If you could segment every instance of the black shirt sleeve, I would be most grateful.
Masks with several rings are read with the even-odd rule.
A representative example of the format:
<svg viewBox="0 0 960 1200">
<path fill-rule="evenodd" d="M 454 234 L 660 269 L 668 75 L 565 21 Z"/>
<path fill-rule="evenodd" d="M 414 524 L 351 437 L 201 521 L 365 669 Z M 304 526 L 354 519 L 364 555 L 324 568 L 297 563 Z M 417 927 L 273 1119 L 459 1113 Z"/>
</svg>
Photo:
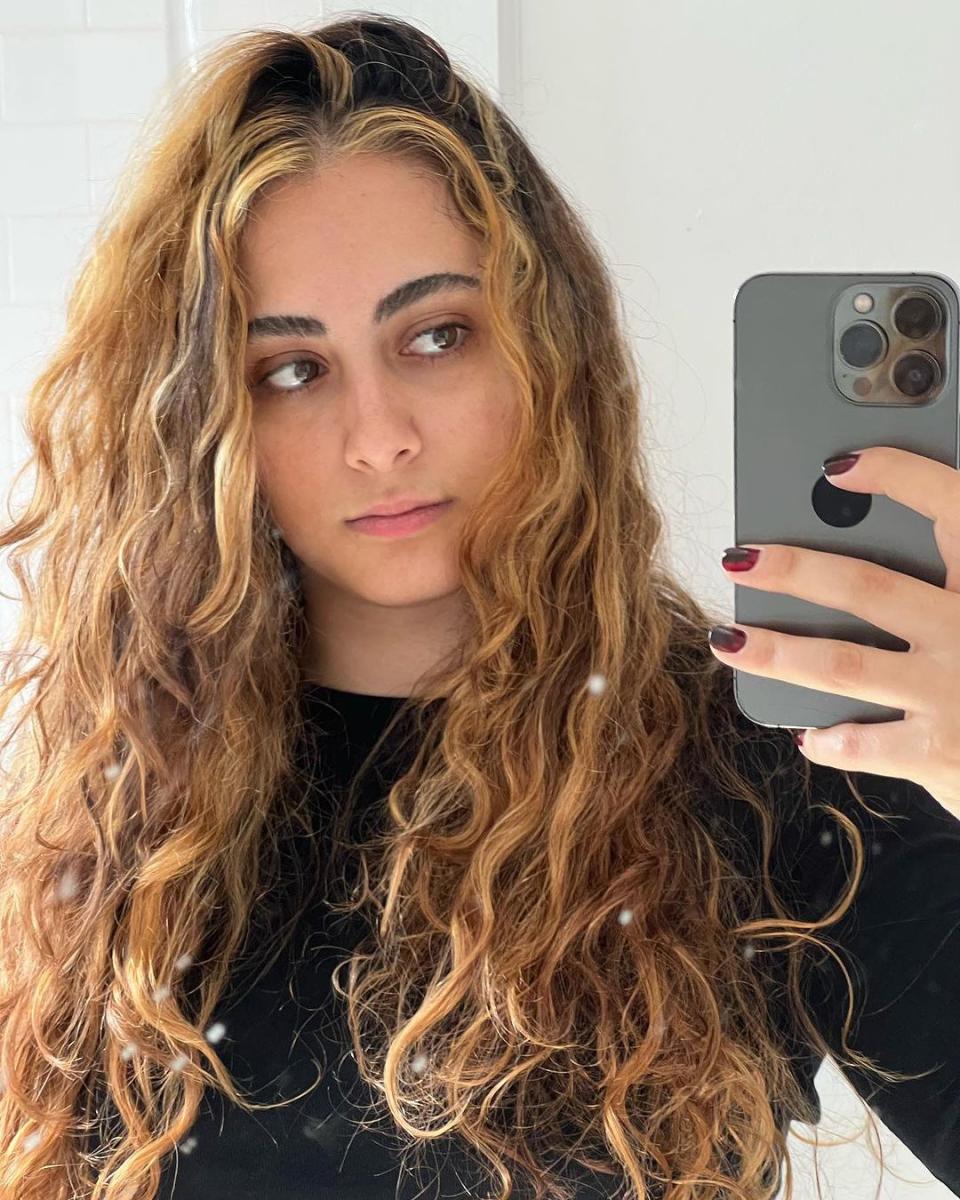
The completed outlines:
<svg viewBox="0 0 960 1200">
<path fill-rule="evenodd" d="M 839 922 L 815 933 L 843 960 L 853 986 L 853 1008 L 846 1043 L 885 1069 L 924 1077 L 891 1083 L 874 1074 L 836 1060 L 839 1069 L 880 1120 L 941 1181 L 960 1196 L 960 821 L 921 787 L 910 781 L 865 773 L 849 773 L 869 807 L 892 820 L 870 816 L 851 793 L 843 771 L 812 764 L 810 803 L 793 811 L 783 842 L 790 873 L 818 919 L 833 910 L 853 876 L 854 848 L 840 822 L 819 806 L 828 802 L 852 821 L 864 838 L 863 874 L 853 905 Z M 848 1007 L 848 983 L 834 959 L 820 950 L 805 982 L 810 1017 L 833 1052 L 841 1053 L 841 1031 Z"/>
</svg>

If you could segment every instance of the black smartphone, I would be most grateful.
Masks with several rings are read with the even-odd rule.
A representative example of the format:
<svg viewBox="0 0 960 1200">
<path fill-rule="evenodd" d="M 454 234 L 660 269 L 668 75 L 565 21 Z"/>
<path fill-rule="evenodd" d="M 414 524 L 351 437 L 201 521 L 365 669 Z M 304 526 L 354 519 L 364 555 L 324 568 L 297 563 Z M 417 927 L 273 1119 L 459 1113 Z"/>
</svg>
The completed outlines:
<svg viewBox="0 0 960 1200">
<path fill-rule="evenodd" d="M 735 520 L 735 544 L 791 544 L 867 560 L 943 588 L 947 572 L 934 538 L 932 520 L 882 495 L 849 491 L 831 485 L 821 466 L 828 456 L 877 445 L 896 446 L 960 469 L 957 336 L 960 308 L 956 283 L 940 274 L 895 274 L 766 273 L 750 277 L 738 288 L 734 305 Z M 848 721 L 863 723 L 903 719 L 901 710 L 735 669 L 734 690 L 739 709 L 758 725 L 782 728 L 821 728 Z M 831 638 L 893 651 L 910 649 L 904 640 L 850 613 L 778 593 L 738 586 L 735 590 L 735 621 L 797 635 Z"/>
</svg>

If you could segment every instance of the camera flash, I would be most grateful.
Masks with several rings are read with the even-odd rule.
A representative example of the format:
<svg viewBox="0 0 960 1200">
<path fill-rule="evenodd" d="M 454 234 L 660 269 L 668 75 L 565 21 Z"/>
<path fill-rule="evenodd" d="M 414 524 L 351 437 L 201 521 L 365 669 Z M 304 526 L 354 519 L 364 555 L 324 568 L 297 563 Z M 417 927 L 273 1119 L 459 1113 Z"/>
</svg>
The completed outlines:
<svg viewBox="0 0 960 1200">
<path fill-rule="evenodd" d="M 856 312 L 861 313 L 866 313 L 871 311 L 874 306 L 874 301 L 872 296 L 867 293 L 858 293 L 853 300 L 853 307 Z"/>
</svg>

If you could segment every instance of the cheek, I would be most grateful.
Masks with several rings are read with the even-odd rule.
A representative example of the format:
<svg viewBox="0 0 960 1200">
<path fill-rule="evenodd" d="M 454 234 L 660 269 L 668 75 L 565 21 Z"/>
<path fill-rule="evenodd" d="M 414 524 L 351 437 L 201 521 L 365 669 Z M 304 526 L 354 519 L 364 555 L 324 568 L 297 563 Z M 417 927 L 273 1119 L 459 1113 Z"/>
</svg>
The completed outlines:
<svg viewBox="0 0 960 1200">
<path fill-rule="evenodd" d="M 476 457 L 483 456 L 491 466 L 503 458 L 515 441 L 519 425 L 519 402 L 509 389 L 513 384 L 505 378 L 499 388 L 488 392 L 475 414 L 472 426 L 477 432 L 476 447 Z"/>
<path fill-rule="evenodd" d="M 448 486 L 453 490 L 458 483 L 473 490 L 483 487 L 510 445 L 511 432 L 499 410 L 488 404 L 477 403 L 458 408 L 455 419 L 434 430 L 435 437 L 425 430 L 421 450 L 425 458 L 437 461 L 441 479 L 446 475 Z"/>
<path fill-rule="evenodd" d="M 518 423 L 520 401 L 518 384 L 500 357 L 491 348 L 446 389 L 449 419 L 445 424 L 458 429 L 461 440 L 465 440 L 464 430 L 468 430 L 472 456 L 478 456 L 485 446 L 490 453 L 495 453 L 502 447 L 511 443 Z"/>
<path fill-rule="evenodd" d="M 317 484 L 327 476 L 308 440 L 274 426 L 261 425 L 255 432 L 256 464 L 258 481 L 264 499 L 275 519 L 280 525 L 294 527 L 311 511 L 315 512 L 318 500 L 316 493 Z"/>
</svg>

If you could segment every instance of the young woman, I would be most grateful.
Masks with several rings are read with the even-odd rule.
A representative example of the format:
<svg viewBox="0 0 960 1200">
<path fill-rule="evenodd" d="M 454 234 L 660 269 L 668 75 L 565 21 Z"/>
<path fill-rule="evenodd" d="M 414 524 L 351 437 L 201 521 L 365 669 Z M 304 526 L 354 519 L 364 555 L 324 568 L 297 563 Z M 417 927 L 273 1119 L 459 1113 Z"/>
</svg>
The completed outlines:
<svg viewBox="0 0 960 1200">
<path fill-rule="evenodd" d="M 960 823 L 910 779 L 860 778 L 887 812 L 876 814 L 848 772 L 810 762 L 790 735 L 745 720 L 707 635 L 714 622 L 662 563 L 662 524 L 643 455 L 639 381 L 616 291 L 588 230 L 500 108 L 418 28 L 369 13 L 306 32 L 251 31 L 216 49 L 175 98 L 151 149 L 132 162 L 70 302 L 66 335 L 28 397 L 37 486 L 25 513 L 1 532 L 24 595 L 0 707 L 13 721 L 0 812 L 5 851 L 0 870 L 0 1195 L 11 1198 L 243 1197 L 562 1196 L 766 1197 L 793 1186 L 786 1137 L 791 1119 L 817 1122 L 816 1069 L 831 1053 L 868 1103 L 940 1178 L 960 1188 L 960 944 Z M 425 511 L 387 523 L 363 517 L 382 505 Z M 20 560 L 41 551 L 35 584 Z"/>
</svg>

